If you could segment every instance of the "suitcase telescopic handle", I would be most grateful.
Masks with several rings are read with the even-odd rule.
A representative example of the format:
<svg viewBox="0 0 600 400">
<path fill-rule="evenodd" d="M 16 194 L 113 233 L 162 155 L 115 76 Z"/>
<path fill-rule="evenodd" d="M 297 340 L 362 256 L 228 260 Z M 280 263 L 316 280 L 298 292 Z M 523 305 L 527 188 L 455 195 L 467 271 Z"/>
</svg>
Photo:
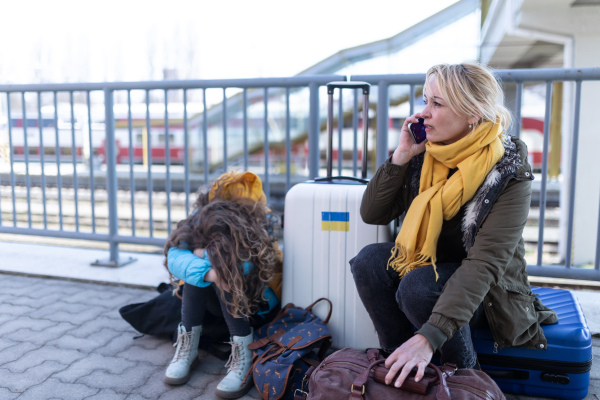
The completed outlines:
<svg viewBox="0 0 600 400">
<path fill-rule="evenodd" d="M 363 94 L 363 141 L 362 164 L 362 179 L 366 179 L 367 173 L 368 143 L 368 108 L 369 102 L 370 84 L 366 82 L 356 81 L 341 81 L 337 82 L 331 82 L 327 84 L 328 100 L 327 129 L 328 136 L 326 160 L 327 174 L 328 179 L 332 178 L 332 171 L 333 157 L 332 153 L 333 149 L 333 93 L 335 88 L 344 89 L 361 89 Z M 338 121 L 338 123 L 343 123 L 343 121 Z"/>
<path fill-rule="evenodd" d="M 333 94 L 334 88 L 345 89 L 362 89 L 363 93 L 367 95 L 370 93 L 370 84 L 366 82 L 356 81 L 334 81 L 326 84 L 328 94 Z"/>
</svg>

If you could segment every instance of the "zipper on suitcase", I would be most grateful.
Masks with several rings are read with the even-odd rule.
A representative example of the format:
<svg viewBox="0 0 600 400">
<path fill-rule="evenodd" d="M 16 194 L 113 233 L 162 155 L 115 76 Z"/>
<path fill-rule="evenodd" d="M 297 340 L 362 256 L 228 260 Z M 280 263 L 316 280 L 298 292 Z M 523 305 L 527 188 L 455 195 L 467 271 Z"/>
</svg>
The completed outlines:
<svg viewBox="0 0 600 400">
<path fill-rule="evenodd" d="M 581 374 L 589 372 L 591 370 L 592 360 L 585 362 L 571 362 L 565 361 L 543 360 L 527 358 L 504 356 L 493 356 L 479 353 L 477 356 L 480 364 L 497 367 L 501 367 L 514 369 L 535 370 L 558 374 L 563 374 L 567 373 L 574 374 Z"/>
</svg>

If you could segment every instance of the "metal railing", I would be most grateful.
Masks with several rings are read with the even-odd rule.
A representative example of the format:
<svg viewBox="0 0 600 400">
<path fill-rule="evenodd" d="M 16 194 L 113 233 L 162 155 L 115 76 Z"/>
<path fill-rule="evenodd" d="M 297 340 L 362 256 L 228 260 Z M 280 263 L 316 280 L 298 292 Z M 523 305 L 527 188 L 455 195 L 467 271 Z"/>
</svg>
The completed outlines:
<svg viewBox="0 0 600 400">
<path fill-rule="evenodd" d="M 121 265 L 118 246 L 123 243 L 162 246 L 174 223 L 188 214 L 191 201 L 190 192 L 227 170 L 254 169 L 261 177 L 269 200 L 276 201 L 296 182 L 317 177 L 321 169 L 323 148 L 319 139 L 324 129 L 325 83 L 348 79 L 337 74 L 288 78 L 76 84 L 0 85 L 0 135 L 5 134 L 4 167 L 0 173 L 0 233 L 33 235 L 107 242 L 110 247 L 110 258 L 102 263 L 113 266 Z M 519 135 L 524 85 L 540 82 L 546 86 L 546 98 L 543 153 L 539 194 L 539 227 L 536 265 L 528 266 L 528 273 L 536 275 L 600 280 L 598 245 L 593 269 L 572 268 L 571 260 L 582 82 L 600 80 L 600 68 L 586 69 L 503 70 L 495 72 L 502 82 L 516 84 L 514 111 L 515 117 L 513 134 Z M 558 81 L 575 83 L 568 183 L 562 190 L 569 190 L 565 263 L 562 267 L 542 265 L 546 205 L 548 145 L 552 83 Z M 350 77 L 354 81 L 366 81 L 373 85 L 370 108 L 375 114 L 370 135 L 375 139 L 375 165 L 380 165 L 393 149 L 390 139 L 390 107 L 408 101 L 410 115 L 415 111 L 417 91 L 421 89 L 425 74 L 404 75 L 363 75 Z M 357 160 L 362 156 L 358 149 L 359 106 L 356 95 L 342 98 L 337 97 L 338 173 L 357 176 Z M 162 125 L 159 132 L 164 138 L 164 154 L 159 164 L 155 160 L 155 116 L 151 115 L 152 95 L 162 92 Z M 115 96 L 126 99 L 126 116 L 120 128 L 115 128 Z M 183 156 L 175 162 L 171 134 L 176 130 L 182 134 Z M 169 107 L 174 103 L 169 98 L 175 92 L 182 98 L 183 112 L 175 118 Z M 135 161 L 135 126 L 142 140 L 143 162 Z M 135 118 L 132 101 L 142 93 L 143 118 Z M 67 96 L 66 124 L 60 129 L 60 98 Z M 200 111 L 191 111 L 191 93 L 200 94 Z M 103 126 L 93 114 L 95 103 L 103 110 Z M 222 91 L 221 98 L 209 104 L 210 90 Z M 274 168 L 275 149 L 283 148 L 279 153 L 280 167 Z M 291 160 L 304 150 L 306 142 L 307 156 L 297 162 Z M 85 167 L 85 146 L 78 143 L 87 140 L 90 154 Z M 44 102 L 52 110 L 47 127 Z M 97 150 L 105 160 L 103 166 L 96 165 Z M 344 151 L 351 148 L 350 164 L 345 163 Z M 103 136 L 102 146 L 94 146 L 95 136 Z M 341 143 L 350 133 L 352 146 Z M 91 221 L 85 227 L 79 226 L 82 220 Z M 117 163 L 122 154 L 128 162 Z M 15 144 L 21 135 L 23 144 Z M 44 144 L 51 137 L 53 145 Z M 94 103 L 94 96 L 103 98 Z M 107 226 L 99 227 L 100 219 Z M 280 135 L 274 139 L 276 129 Z"/>
<path fill-rule="evenodd" d="M 273 174 L 269 171 L 271 146 L 270 133 L 269 98 L 283 95 L 285 107 L 285 191 L 292 185 L 290 158 L 290 98 L 295 91 L 309 91 L 304 109 L 308 109 L 306 132 L 300 132 L 308 138 L 308 174 L 300 177 L 301 180 L 317 176 L 319 165 L 319 89 L 329 81 L 346 79 L 337 75 L 285 78 L 115 83 L 0 85 L 0 94 L 4 93 L 4 103 L 0 107 L 0 125 L 4 113 L 3 137 L 5 171 L 0 175 L 2 191 L 9 191 L 10 211 L 6 212 L 6 198 L 0 200 L 0 233 L 18 234 L 89 240 L 110 243 L 110 259 L 100 263 L 115 267 L 127 262 L 119 259 L 118 245 L 122 243 L 162 246 L 172 227 L 172 173 L 169 104 L 169 91 L 179 91 L 183 96 L 183 160 L 179 177 L 183 184 L 181 190 L 185 196 L 184 216 L 189 211 L 192 186 L 191 176 L 196 175 L 196 184 L 205 184 L 222 172 L 232 168 L 228 164 L 231 155 L 227 148 L 228 138 L 228 111 L 241 101 L 243 117 L 243 150 L 241 168 L 248 169 L 249 148 L 248 143 L 249 102 L 262 102 L 263 156 L 262 174 L 263 187 L 268 196 L 271 192 L 270 181 Z M 136 230 L 136 204 L 140 199 L 135 197 L 137 188 L 134 175 L 140 175 L 138 166 L 134 165 L 133 125 L 131 97 L 135 90 L 145 94 L 144 138 L 143 148 L 151 154 L 144 158 L 143 172 L 146 176 L 143 187 L 147 195 L 144 205 L 147 210 L 147 236 Z M 127 96 L 127 108 L 128 164 L 118 178 L 116 138 L 115 134 L 114 95 L 123 91 Z M 152 126 L 155 120 L 150 114 L 152 92 L 163 92 L 164 101 L 163 118 L 164 156 L 159 174 L 155 172 L 152 153 L 156 147 L 152 142 Z M 216 115 L 217 120 L 221 118 L 223 157 L 216 167 L 208 166 L 209 140 L 209 123 Z M 119 226 L 118 181 L 125 182 L 119 186 L 129 189 L 130 235 L 123 234 Z M 201 174 L 193 174 L 189 157 L 189 139 L 200 136 L 204 159 Z M 158 191 L 165 193 L 166 226 L 162 231 L 162 237 L 155 237 L 155 197 Z M 80 228 L 80 191 L 88 189 L 91 223 L 87 231 Z M 100 233 L 97 227 L 97 193 L 99 189 L 105 191 L 107 229 Z M 104 94 L 100 104 L 104 111 L 102 132 L 94 132 L 93 106 L 91 100 L 95 93 Z M 192 90 L 201 90 L 203 110 L 194 116 L 188 115 L 187 93 Z M 105 165 L 100 171 L 94 165 L 93 134 L 101 134 Z M 210 88 L 224 91 L 221 103 L 210 108 L 207 104 L 207 92 Z M 59 97 L 66 94 L 68 110 L 64 124 L 69 128 L 60 130 Z M 81 142 L 87 138 L 90 153 L 88 168 L 82 168 L 82 154 L 85 150 Z M 47 207 L 49 190 L 55 198 L 56 212 L 50 222 Z M 34 187 L 39 188 L 42 210 L 32 211 L 38 208 L 31 200 Z M 48 96 L 52 115 L 46 119 L 41 100 L 44 95 Z M 76 113 L 74 95 L 83 96 L 84 112 Z M 17 193 L 25 191 L 26 204 L 17 203 Z M 199 121 L 198 130 L 193 132 L 189 127 L 190 120 Z M 53 134 L 54 146 L 45 146 L 44 139 L 48 140 L 49 134 Z M 20 115 L 16 118 L 13 103 L 20 101 Z M 40 170 L 32 183 L 32 167 L 34 163 Z M 238 89 L 234 96 L 227 98 L 226 89 Z M 64 196 L 67 185 L 70 189 L 68 205 Z M 84 128 L 79 121 L 80 114 L 87 118 Z M 66 215 L 72 220 L 67 229 L 65 222 Z M 41 214 L 41 221 L 33 221 L 36 213 Z M 16 136 L 22 137 L 22 143 L 15 145 Z M 47 157 L 48 148 L 52 149 L 52 161 Z M 49 163 L 53 165 L 53 174 L 48 173 Z M 33 137 L 37 140 L 36 146 L 30 142 Z M 19 222 L 19 215 L 23 215 L 26 220 Z M 71 172 L 64 174 L 67 165 Z M 49 119 L 51 127 L 44 126 Z M 32 161 L 32 153 L 38 160 Z M 65 153 L 71 154 L 67 160 Z"/>
</svg>

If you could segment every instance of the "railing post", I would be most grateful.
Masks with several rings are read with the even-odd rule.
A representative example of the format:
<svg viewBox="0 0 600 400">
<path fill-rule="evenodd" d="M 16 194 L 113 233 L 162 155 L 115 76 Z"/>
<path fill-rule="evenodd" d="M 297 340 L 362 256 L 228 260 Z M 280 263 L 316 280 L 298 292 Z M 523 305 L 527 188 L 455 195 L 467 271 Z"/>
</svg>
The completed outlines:
<svg viewBox="0 0 600 400">
<path fill-rule="evenodd" d="M 104 88 L 105 112 L 105 130 L 106 162 L 106 184 L 108 207 L 109 237 L 109 244 L 110 258 L 106 260 L 97 260 L 91 264 L 92 266 L 121 267 L 137 260 L 131 257 L 121 261 L 119 257 L 118 241 L 116 239 L 118 232 L 117 188 L 116 161 L 117 156 L 116 149 L 114 121 L 113 100 L 113 90 Z"/>
<path fill-rule="evenodd" d="M 320 158 L 319 143 L 320 126 L 319 119 L 319 85 L 315 82 L 311 82 L 309 85 L 309 113 L 308 136 L 308 157 L 309 179 L 313 179 L 319 175 L 319 162 Z"/>
<path fill-rule="evenodd" d="M 542 262 L 544 239 L 545 216 L 547 192 L 547 183 L 548 155 L 550 131 L 552 90 L 553 86 L 551 81 L 546 82 L 546 95 L 543 140 L 543 158 L 541 174 L 541 181 L 539 203 L 539 210 L 538 243 L 537 265 L 541 266 Z"/>
<path fill-rule="evenodd" d="M 388 156 L 388 130 L 389 120 L 388 116 L 389 100 L 388 83 L 384 81 L 379 81 L 378 86 L 377 120 L 376 152 L 376 161 L 375 168 L 384 163 Z"/>
<path fill-rule="evenodd" d="M 574 111 L 573 131 L 571 139 L 571 150 L 568 186 L 568 194 L 569 192 L 567 207 L 568 207 L 567 230 L 567 238 L 565 258 L 565 268 L 570 269 L 572 262 L 572 252 L 574 224 L 575 195 L 577 172 L 577 163 L 581 110 L 582 80 L 577 80 L 576 85 Z"/>
</svg>

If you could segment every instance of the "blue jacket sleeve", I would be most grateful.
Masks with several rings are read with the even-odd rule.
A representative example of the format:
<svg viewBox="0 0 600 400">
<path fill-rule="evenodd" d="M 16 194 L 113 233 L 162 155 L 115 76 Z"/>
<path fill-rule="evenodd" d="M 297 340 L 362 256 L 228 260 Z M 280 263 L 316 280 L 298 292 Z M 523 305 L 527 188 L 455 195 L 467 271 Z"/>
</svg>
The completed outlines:
<svg viewBox="0 0 600 400">
<path fill-rule="evenodd" d="M 264 293 L 266 301 L 268 305 L 268 308 L 262 311 L 257 312 L 257 314 L 263 317 L 264 317 L 279 304 L 279 300 L 274 292 L 271 287 L 267 286 Z"/>
<path fill-rule="evenodd" d="M 208 257 L 200 258 L 195 255 L 189 250 L 179 249 L 176 247 L 171 247 L 167 255 L 167 266 L 172 275 L 191 285 L 199 287 L 208 287 L 212 282 L 205 282 L 204 277 L 206 274 L 212 267 Z"/>
</svg>

